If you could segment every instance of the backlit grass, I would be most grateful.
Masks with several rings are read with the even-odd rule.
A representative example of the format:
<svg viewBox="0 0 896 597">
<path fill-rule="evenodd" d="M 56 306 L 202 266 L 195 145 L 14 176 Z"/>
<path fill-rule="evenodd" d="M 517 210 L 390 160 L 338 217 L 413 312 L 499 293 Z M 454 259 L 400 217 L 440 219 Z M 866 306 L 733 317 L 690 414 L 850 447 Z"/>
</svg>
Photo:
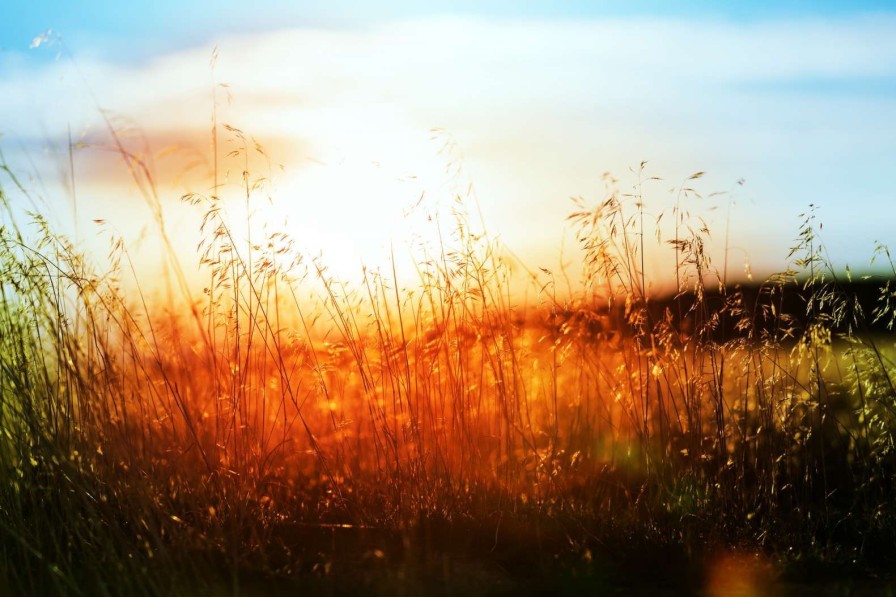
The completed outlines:
<svg viewBox="0 0 896 597">
<path fill-rule="evenodd" d="M 391 271 L 364 270 L 360 285 L 330 276 L 325 258 L 300 255 L 285 232 L 262 235 L 227 218 L 231 199 L 197 193 L 183 197 L 202 216 L 198 293 L 192 292 L 184 264 L 195 260 L 171 250 L 160 201 L 139 160 L 115 139 L 151 206 L 169 272 L 167 300 L 160 281 L 142 278 L 122 239 L 110 236 L 109 269 L 103 270 L 35 213 L 23 220 L 4 193 L 0 261 L 0 571 L 10 593 L 148 594 L 350 589 L 418 592 L 445 581 L 452 590 L 580 589 L 639 582 L 637 566 L 655 566 L 687 586 L 723 592 L 743 580 L 723 571 L 737 568 L 752 586 L 768 582 L 770 562 L 813 559 L 860 568 L 893 556 L 896 462 L 896 374 L 894 264 L 884 246 L 877 257 L 887 270 L 872 306 L 851 295 L 850 279 L 831 268 L 810 209 L 783 271 L 747 293 L 711 264 L 705 247 L 710 232 L 682 209 L 687 181 L 672 213 L 674 236 L 662 244 L 676 268 L 673 297 L 651 296 L 644 266 L 645 244 L 656 235 L 639 191 L 624 195 L 612 183 L 597 206 L 578 201 L 569 220 L 580 246 L 582 281 L 561 292 L 553 271 L 532 273 L 532 300 L 520 301 L 501 245 L 471 223 L 461 196 L 440 242 L 417 259 L 418 283 L 401 288 Z M 253 202 L 259 187 L 246 171 L 239 202 Z M 727 557 L 701 558 L 717 547 L 739 548 Z M 7 167 L 5 189 L 20 184 Z"/>
</svg>

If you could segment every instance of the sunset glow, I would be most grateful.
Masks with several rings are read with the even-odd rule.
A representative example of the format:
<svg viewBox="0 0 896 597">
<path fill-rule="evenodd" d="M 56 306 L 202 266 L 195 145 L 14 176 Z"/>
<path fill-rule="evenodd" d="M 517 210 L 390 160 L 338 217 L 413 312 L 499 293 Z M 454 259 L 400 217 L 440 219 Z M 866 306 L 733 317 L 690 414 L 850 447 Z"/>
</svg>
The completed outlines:
<svg viewBox="0 0 896 597">
<path fill-rule="evenodd" d="M 896 152 L 896 12 L 887 2 L 591 2 L 309 2 L 13 0 L 0 21 L 0 595 L 530 594 L 893 594 L 896 578 L 896 211 L 890 173 Z"/>
</svg>

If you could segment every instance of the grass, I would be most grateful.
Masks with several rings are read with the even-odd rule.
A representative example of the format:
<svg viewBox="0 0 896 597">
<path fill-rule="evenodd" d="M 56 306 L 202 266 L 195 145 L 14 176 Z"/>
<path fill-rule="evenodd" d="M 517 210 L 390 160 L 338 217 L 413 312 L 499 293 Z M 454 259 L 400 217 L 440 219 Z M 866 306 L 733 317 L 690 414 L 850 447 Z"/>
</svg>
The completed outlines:
<svg viewBox="0 0 896 597">
<path fill-rule="evenodd" d="M 896 266 L 883 245 L 877 256 L 887 269 L 872 305 L 858 300 L 846 275 L 830 266 L 812 210 L 807 213 L 785 270 L 748 292 L 713 267 L 705 248 L 709 231 L 686 211 L 696 173 L 676 193 L 672 242 L 662 243 L 675 265 L 676 291 L 670 299 L 650 295 L 644 260 L 657 224 L 645 215 L 642 166 L 630 195 L 609 181 L 605 199 L 593 207 L 580 200 L 569 219 L 581 248 L 582 282 L 561 293 L 551 271 L 532 274 L 537 302 L 519 303 L 501 246 L 473 225 L 459 196 L 446 236 L 418 261 L 419 285 L 400 289 L 393 272 L 365 271 L 358 286 L 331 276 L 324 261 L 299 254 L 286 233 L 258 236 L 251 226 L 231 224 L 232 198 L 191 193 L 183 198 L 201 213 L 201 296 L 194 296 L 165 230 L 162 208 L 150 173 L 110 127 L 113 140 L 153 212 L 171 281 L 165 301 L 146 285 L 121 238 L 111 237 L 109 268 L 100 272 L 83 252 L 34 213 L 26 225 L 4 192 L 0 255 L 0 576 L 9 594 L 256 594 L 371 590 L 384 593 L 638 590 L 668 593 L 704 589 L 711 594 L 767 590 L 820 577 L 829 589 L 890 588 L 896 526 L 896 349 L 891 331 L 896 314 Z M 247 212 L 265 184 L 248 173 L 249 155 L 263 151 L 229 126 L 238 148 L 228 157 L 246 165 L 238 185 Z M 28 194 L 7 166 L 5 187 Z"/>
</svg>

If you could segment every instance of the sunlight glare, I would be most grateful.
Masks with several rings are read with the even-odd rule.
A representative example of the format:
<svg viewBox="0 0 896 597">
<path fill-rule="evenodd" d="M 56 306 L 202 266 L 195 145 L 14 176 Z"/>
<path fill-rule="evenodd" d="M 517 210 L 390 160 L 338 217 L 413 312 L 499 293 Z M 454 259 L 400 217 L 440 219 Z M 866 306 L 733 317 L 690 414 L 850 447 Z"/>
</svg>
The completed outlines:
<svg viewBox="0 0 896 597">
<path fill-rule="evenodd" d="M 401 280 L 414 272 L 412 254 L 422 244 L 431 248 L 439 245 L 437 222 L 451 214 L 445 211 L 460 185 L 454 179 L 444 156 L 439 153 L 440 141 L 431 131 L 416 130 L 406 125 L 397 134 L 393 128 L 387 135 L 376 126 L 353 131 L 351 147 L 332 143 L 333 139 L 342 137 L 337 129 L 312 140 L 316 155 L 301 162 L 298 168 L 287 168 L 286 173 L 277 184 L 270 203 L 256 207 L 256 213 L 270 230 L 284 232 L 291 236 L 300 250 L 309 256 L 324 255 L 324 263 L 338 279 L 357 279 L 363 267 L 392 271 L 391 252 L 395 254 L 396 270 Z M 340 127 L 346 135 L 357 119 L 347 118 Z"/>
</svg>

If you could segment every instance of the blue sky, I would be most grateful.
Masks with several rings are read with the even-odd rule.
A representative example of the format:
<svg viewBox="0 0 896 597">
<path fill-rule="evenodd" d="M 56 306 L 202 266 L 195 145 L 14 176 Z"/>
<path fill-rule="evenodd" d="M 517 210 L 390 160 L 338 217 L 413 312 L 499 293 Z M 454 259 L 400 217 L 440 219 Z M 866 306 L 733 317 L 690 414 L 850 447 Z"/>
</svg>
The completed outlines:
<svg viewBox="0 0 896 597">
<path fill-rule="evenodd" d="M 257 0 L 253 2 L 212 0 L 163 0 L 126 2 L 111 0 L 5 0 L 0 27 L 0 49 L 9 50 L 26 48 L 37 33 L 52 28 L 76 44 L 104 43 L 119 56 L 140 56 L 160 48 L 205 42 L 226 33 L 284 27 L 357 25 L 364 22 L 454 14 L 486 16 L 499 18 L 570 19 L 644 16 L 745 21 L 768 19 L 830 17 L 892 11 L 894 2 L 885 0 L 836 1 L 832 0 L 727 1 L 709 0 L 672 1 L 662 0 L 581 0 L 553 1 L 549 0 L 453 1 L 386 0 L 378 2 L 363 0 Z"/>
<path fill-rule="evenodd" d="M 601 172 L 612 171 L 624 191 L 631 187 L 630 168 L 647 159 L 650 174 L 665 179 L 652 190 L 655 215 L 668 206 L 668 188 L 696 170 L 706 170 L 700 192 L 733 191 L 731 270 L 739 271 L 745 258 L 760 275 L 782 267 L 799 225 L 799 214 L 815 203 L 835 262 L 866 270 L 876 240 L 896 247 L 896 193 L 890 179 L 896 153 L 896 13 L 884 2 L 471 2 L 435 3 L 389 2 L 245 2 L 62 2 L 6 0 L 11 17 L 0 21 L 0 142 L 8 158 L 44 172 L 64 172 L 67 131 L 86 146 L 102 144 L 103 128 L 91 94 L 157 150 L 173 145 L 207 153 L 212 47 L 220 49 L 215 79 L 228 83 L 232 101 L 222 106 L 221 118 L 256 135 L 284 167 L 279 182 L 294 232 L 353 266 L 406 231 L 401 216 L 422 190 L 435 198 L 446 189 L 437 172 L 445 165 L 429 137 L 436 126 L 453 139 L 491 227 L 531 265 L 556 266 L 570 196 L 601 199 Z M 74 156 L 80 192 L 93 199 L 79 210 L 85 221 L 121 212 L 124 230 L 139 223 L 114 163 L 89 147 Z M 56 47 L 27 48 L 34 36 L 50 27 L 62 35 L 79 65 L 56 57 Z M 160 180 L 173 198 L 184 191 L 178 167 L 159 158 Z M 723 227 L 726 199 L 694 204 L 717 230 Z M 67 198 L 52 189 L 65 176 L 41 179 L 53 213 L 66 214 Z M 346 209 L 358 226 L 345 229 Z"/>
</svg>

